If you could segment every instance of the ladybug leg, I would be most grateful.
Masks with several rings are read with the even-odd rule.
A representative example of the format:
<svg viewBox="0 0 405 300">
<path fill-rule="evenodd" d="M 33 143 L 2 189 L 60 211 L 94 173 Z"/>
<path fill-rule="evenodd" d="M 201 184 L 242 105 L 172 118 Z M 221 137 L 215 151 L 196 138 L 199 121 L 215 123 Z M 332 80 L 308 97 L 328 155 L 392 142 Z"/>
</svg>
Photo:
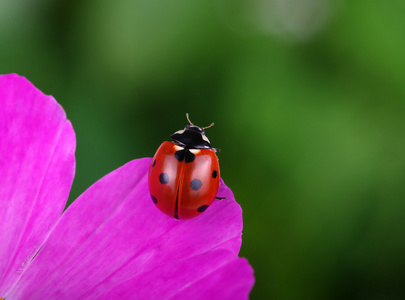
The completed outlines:
<svg viewBox="0 0 405 300">
<path fill-rule="evenodd" d="M 215 197 L 215 199 L 222 200 L 228 198 L 226 197 Z"/>
</svg>

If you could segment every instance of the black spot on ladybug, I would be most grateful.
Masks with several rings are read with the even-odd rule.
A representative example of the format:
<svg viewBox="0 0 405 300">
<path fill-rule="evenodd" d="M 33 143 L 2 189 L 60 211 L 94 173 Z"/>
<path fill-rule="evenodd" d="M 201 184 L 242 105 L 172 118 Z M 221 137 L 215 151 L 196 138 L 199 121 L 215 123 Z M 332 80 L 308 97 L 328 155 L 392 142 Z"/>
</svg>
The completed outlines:
<svg viewBox="0 0 405 300">
<path fill-rule="evenodd" d="M 181 162 L 182 161 L 183 161 L 185 154 L 185 149 L 177 151 L 176 151 L 174 155 L 177 160 Z"/>
<path fill-rule="evenodd" d="M 158 202 L 156 198 L 152 195 L 150 195 L 154 204 L 157 204 Z"/>
<path fill-rule="evenodd" d="M 185 154 L 185 161 L 186 163 L 193 162 L 196 156 L 188 150 L 187 150 Z"/>
<path fill-rule="evenodd" d="M 159 176 L 159 180 L 161 184 L 165 184 L 169 183 L 169 175 L 166 173 L 161 173 Z"/>
<path fill-rule="evenodd" d="M 203 205 L 201 206 L 196 210 L 201 213 L 205 211 L 208 207 L 208 205 Z"/>
<path fill-rule="evenodd" d="M 193 179 L 190 184 L 191 189 L 196 191 L 200 189 L 203 184 L 202 184 L 201 180 L 197 179 Z"/>
<path fill-rule="evenodd" d="M 177 214 L 175 214 L 174 217 L 175 219 L 179 220 L 179 218 Z"/>
<path fill-rule="evenodd" d="M 176 151 L 174 155 L 177 160 L 181 162 L 182 162 L 184 159 L 186 163 L 193 162 L 196 156 L 187 149 L 184 149 Z"/>
<path fill-rule="evenodd" d="M 152 167 L 154 167 L 156 163 L 156 159 L 155 158 L 152 164 Z"/>
<path fill-rule="evenodd" d="M 215 169 L 212 174 L 212 177 L 215 178 L 217 177 L 217 172 Z"/>
</svg>

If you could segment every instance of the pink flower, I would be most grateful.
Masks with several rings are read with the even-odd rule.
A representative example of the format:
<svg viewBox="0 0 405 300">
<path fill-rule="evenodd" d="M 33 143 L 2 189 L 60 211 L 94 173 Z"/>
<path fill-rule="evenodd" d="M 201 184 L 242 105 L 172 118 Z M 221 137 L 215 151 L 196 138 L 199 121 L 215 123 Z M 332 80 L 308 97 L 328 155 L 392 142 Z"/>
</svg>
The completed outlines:
<svg viewBox="0 0 405 300">
<path fill-rule="evenodd" d="M 207 211 L 199 217 L 185 221 L 177 221 L 166 216 L 155 207 L 149 196 L 147 177 L 150 158 L 134 160 L 105 176 L 88 189 L 62 214 L 74 176 L 75 164 L 75 133 L 62 108 L 52 97 L 45 95 L 24 78 L 17 75 L 1 75 L 0 83 L 0 298 L 13 299 L 170 299 L 247 299 L 254 282 L 253 271 L 246 259 L 237 257 L 241 244 L 242 212 L 230 189 L 221 181 L 219 194 L 228 198 L 222 201 L 215 201 Z"/>
</svg>

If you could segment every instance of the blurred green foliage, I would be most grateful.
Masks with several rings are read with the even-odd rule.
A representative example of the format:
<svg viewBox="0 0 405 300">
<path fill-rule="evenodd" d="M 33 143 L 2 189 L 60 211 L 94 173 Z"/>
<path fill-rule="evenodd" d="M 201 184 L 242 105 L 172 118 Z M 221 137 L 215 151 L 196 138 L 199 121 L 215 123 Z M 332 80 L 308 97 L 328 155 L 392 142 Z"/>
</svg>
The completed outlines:
<svg viewBox="0 0 405 300">
<path fill-rule="evenodd" d="M 25 76 L 44 92 L 53 95 L 62 104 L 74 126 L 77 136 L 77 171 L 70 202 L 100 177 L 132 159 L 152 155 L 163 140 L 186 124 L 185 113 L 189 112 L 193 122 L 202 126 L 217 123 L 207 133 L 214 146 L 222 149 L 219 155 L 223 180 L 232 188 L 244 211 L 244 231 L 241 255 L 247 257 L 255 269 L 256 282 L 251 299 L 405 299 L 403 281 L 405 270 L 405 2 L 399 0 L 387 1 L 299 0 L 236 1 L 224 0 L 168 1 L 154 0 L 26 1 L 0 0 L 0 73 L 15 72 Z"/>
</svg>

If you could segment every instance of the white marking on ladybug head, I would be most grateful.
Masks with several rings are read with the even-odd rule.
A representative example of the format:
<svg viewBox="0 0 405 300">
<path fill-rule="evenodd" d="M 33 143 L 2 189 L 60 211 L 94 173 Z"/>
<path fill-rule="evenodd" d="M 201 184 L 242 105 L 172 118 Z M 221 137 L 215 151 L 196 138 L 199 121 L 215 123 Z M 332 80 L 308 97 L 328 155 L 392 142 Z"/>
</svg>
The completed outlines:
<svg viewBox="0 0 405 300">
<path fill-rule="evenodd" d="M 207 142 L 210 143 L 209 139 L 204 135 L 202 135 L 202 139 Z"/>
<path fill-rule="evenodd" d="M 189 151 L 194 154 L 196 155 L 202 150 L 198 149 L 190 149 Z"/>
<path fill-rule="evenodd" d="M 175 151 L 183 150 L 185 148 L 179 145 L 174 144 L 176 145 L 172 146 L 174 147 Z"/>
<path fill-rule="evenodd" d="M 184 132 L 184 130 L 179 130 L 174 133 L 175 134 L 183 134 Z"/>
</svg>

